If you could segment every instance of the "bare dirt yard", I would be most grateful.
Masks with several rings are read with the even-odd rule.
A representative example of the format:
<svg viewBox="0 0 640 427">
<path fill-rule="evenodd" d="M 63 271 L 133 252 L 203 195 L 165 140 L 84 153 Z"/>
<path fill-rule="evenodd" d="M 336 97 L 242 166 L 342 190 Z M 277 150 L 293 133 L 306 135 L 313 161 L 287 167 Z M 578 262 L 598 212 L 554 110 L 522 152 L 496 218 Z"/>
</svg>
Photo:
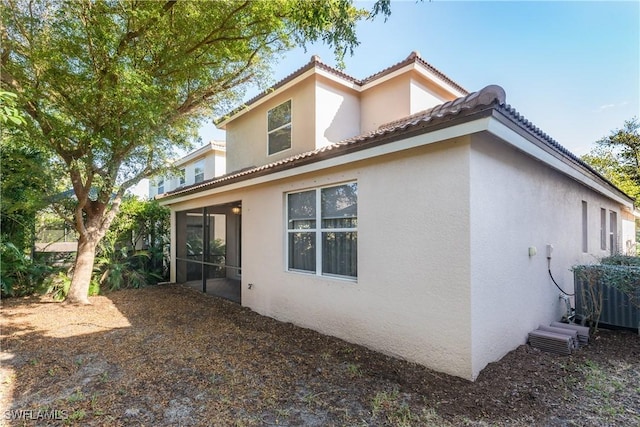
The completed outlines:
<svg viewBox="0 0 640 427">
<path fill-rule="evenodd" d="M 236 304 L 175 285 L 115 292 L 92 298 L 92 306 L 71 306 L 40 297 L 8 299 L 2 302 L 1 424 L 8 425 L 158 426 L 410 426 L 501 426 L 640 426 L 640 336 L 632 332 L 600 330 L 589 345 L 568 356 L 545 353 L 524 345 L 487 367 L 474 383 L 449 376 L 305 329 L 266 318 Z"/>
</svg>

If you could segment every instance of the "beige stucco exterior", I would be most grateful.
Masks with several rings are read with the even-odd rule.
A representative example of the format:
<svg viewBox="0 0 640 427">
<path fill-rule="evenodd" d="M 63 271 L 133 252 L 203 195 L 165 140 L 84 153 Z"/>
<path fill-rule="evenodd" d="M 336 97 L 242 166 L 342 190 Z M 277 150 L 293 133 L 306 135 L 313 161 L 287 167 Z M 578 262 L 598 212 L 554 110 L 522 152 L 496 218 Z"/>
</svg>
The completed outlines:
<svg viewBox="0 0 640 427">
<path fill-rule="evenodd" d="M 297 77 L 293 82 L 249 105 L 231 117 L 222 122 L 221 127 L 226 130 L 227 142 L 227 171 L 233 171 L 266 164 L 376 130 L 379 126 L 459 97 L 463 93 L 432 76 L 418 61 L 403 67 L 388 75 L 359 86 L 345 77 L 325 72 L 320 68 L 313 68 Z M 272 155 L 268 155 L 267 112 L 288 100 L 292 101 L 291 133 L 292 147 Z"/>
<path fill-rule="evenodd" d="M 213 141 L 188 154 L 174 162 L 173 165 L 176 169 L 184 171 L 184 183 L 181 183 L 180 176 L 168 175 L 150 180 L 149 185 L 149 197 L 152 198 L 156 196 L 160 193 L 168 192 L 184 186 L 193 185 L 196 181 L 196 166 L 203 167 L 204 171 L 203 180 L 208 180 L 223 175 L 226 171 L 226 148 L 224 143 Z M 159 192 L 158 183 L 161 178 L 163 181 L 163 191 Z"/>
<path fill-rule="evenodd" d="M 467 126 L 414 137 L 404 146 L 356 154 L 343 164 L 329 162 L 302 173 L 287 172 L 251 183 L 217 189 L 201 197 L 193 195 L 171 204 L 172 211 L 242 201 L 242 305 L 268 316 L 328 334 L 471 380 L 487 365 L 526 341 L 527 333 L 541 324 L 561 319 L 565 306 L 547 273 L 546 244 L 554 245 L 551 266 L 555 278 L 569 292 L 574 291 L 570 267 L 606 254 L 602 251 L 581 253 L 581 202 L 586 201 L 593 211 L 589 225 L 589 247 L 599 248 L 597 210 L 622 211 L 621 204 L 544 164 L 488 132 L 473 132 L 473 136 L 445 137 L 474 128 Z M 285 195 L 289 192 L 357 181 L 358 185 L 358 279 L 347 280 L 286 271 Z M 538 255 L 528 256 L 530 247 L 536 247 Z"/>
<path fill-rule="evenodd" d="M 528 332 L 552 320 L 559 320 L 566 312 L 565 304 L 560 300 L 560 293 L 549 276 L 546 246 L 550 244 L 553 248 L 550 265 L 553 276 L 566 292 L 573 293 L 573 276 L 570 268 L 575 265 L 596 262 L 598 258 L 608 255 L 611 247 L 601 250 L 599 212 L 601 208 L 620 213 L 624 206 L 533 159 L 496 138 L 483 134 L 472 136 L 472 148 L 470 157 L 471 279 L 473 358 L 473 372 L 477 374 L 488 362 L 499 359 L 517 344 L 524 344 Z M 588 252 L 582 252 L 582 201 L 588 202 Z M 535 248 L 537 255 L 529 256 L 529 248 Z"/>
<path fill-rule="evenodd" d="M 222 204 L 237 200 L 242 200 L 243 242 L 242 304 L 262 314 L 313 329 L 429 366 L 436 366 L 451 374 L 470 376 L 470 308 L 468 243 L 469 237 L 469 187 L 468 168 L 469 152 L 468 139 L 462 138 L 398 153 L 384 159 L 371 159 L 262 185 L 173 205 L 171 210 L 180 211 L 199 206 Z M 350 181 L 358 182 L 358 268 L 361 273 L 356 281 L 323 277 L 286 271 L 284 199 L 287 192 Z M 451 191 L 462 196 L 446 204 L 432 202 L 447 198 Z M 394 224 L 394 232 L 383 232 L 379 224 Z"/>
<path fill-rule="evenodd" d="M 341 78 L 310 70 L 226 121 L 229 170 L 272 164 L 273 171 L 266 167 L 193 192 L 186 191 L 161 201 L 172 209 L 172 280 L 176 281 L 176 213 L 203 207 L 242 206 L 242 214 L 230 221 L 241 220 L 241 240 L 228 231 L 227 242 L 242 260 L 241 303 L 258 313 L 315 330 L 444 372 L 473 380 L 486 365 L 526 342 L 528 332 L 545 323 L 561 319 L 567 309 L 548 273 L 549 266 L 557 281 L 569 293 L 573 293 L 572 265 L 594 261 L 612 251 L 610 245 L 602 249 L 600 212 L 615 220 L 616 241 L 636 243 L 632 200 L 517 120 L 490 109 L 461 120 L 453 112 L 446 122 L 359 148 L 297 164 L 295 156 L 332 144 L 331 150 L 340 150 L 339 142 L 455 97 L 426 76 L 428 69 L 401 68 L 359 87 Z M 288 271 L 286 194 L 352 182 L 357 182 L 357 280 Z M 292 102 L 292 149 L 268 157 L 266 111 L 288 100 Z M 545 246 L 554 246 L 549 265 Z M 587 251 L 583 251 L 582 239 L 586 229 Z M 587 221 L 583 224 L 583 204 L 588 209 Z"/>
</svg>

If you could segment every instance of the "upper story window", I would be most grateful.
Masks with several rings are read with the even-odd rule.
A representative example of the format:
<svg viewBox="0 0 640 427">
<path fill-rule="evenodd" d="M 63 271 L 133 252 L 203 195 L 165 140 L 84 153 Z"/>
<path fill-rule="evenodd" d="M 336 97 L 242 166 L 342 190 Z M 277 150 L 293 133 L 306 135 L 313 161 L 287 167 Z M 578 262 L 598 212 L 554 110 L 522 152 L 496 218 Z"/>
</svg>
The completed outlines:
<svg viewBox="0 0 640 427">
<path fill-rule="evenodd" d="M 320 188 L 287 194 L 287 229 L 288 269 L 292 271 L 306 272 L 318 275 L 335 276 L 353 279 L 357 277 L 357 183 L 350 183 L 336 186 Z"/>
<path fill-rule="evenodd" d="M 291 100 L 289 100 L 268 111 L 267 115 L 268 127 L 268 154 L 271 155 L 291 148 Z"/>
<path fill-rule="evenodd" d="M 204 159 L 201 159 L 196 162 L 194 166 L 194 182 L 197 183 L 204 181 Z"/>
<path fill-rule="evenodd" d="M 185 184 L 186 182 L 186 170 L 183 168 L 181 168 L 179 174 L 179 185 L 181 186 Z"/>
<path fill-rule="evenodd" d="M 158 179 L 157 184 L 157 193 L 160 194 L 164 193 L 164 178 L 162 177 Z"/>
</svg>

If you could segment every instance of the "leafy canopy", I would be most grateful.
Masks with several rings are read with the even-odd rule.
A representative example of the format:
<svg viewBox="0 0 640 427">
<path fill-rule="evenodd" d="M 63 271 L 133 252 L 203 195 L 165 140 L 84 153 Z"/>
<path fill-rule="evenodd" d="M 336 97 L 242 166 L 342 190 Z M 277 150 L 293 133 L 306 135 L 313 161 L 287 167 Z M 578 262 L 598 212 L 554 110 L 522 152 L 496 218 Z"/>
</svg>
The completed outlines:
<svg viewBox="0 0 640 427">
<path fill-rule="evenodd" d="M 188 146 L 202 120 L 227 109 L 238 102 L 247 83 L 260 82 L 268 76 L 268 66 L 277 54 L 309 41 L 322 40 L 333 46 L 339 60 L 356 45 L 355 22 L 369 15 L 346 0 L 316 2 L 298 0 L 202 1 L 46 1 L 2 0 L 2 84 L 20 95 L 23 106 L 34 121 L 33 131 L 43 143 L 50 145 L 71 171 L 73 184 L 80 197 L 91 186 L 101 187 L 100 200 L 107 201 L 115 184 L 127 187 L 162 168 L 175 148 Z"/>
<path fill-rule="evenodd" d="M 202 121 L 216 116 L 238 104 L 248 83 L 261 85 L 268 78 L 270 66 L 278 56 L 294 46 L 320 40 L 333 47 L 339 61 L 357 45 L 355 27 L 358 20 L 389 13 L 389 0 L 378 0 L 370 12 L 355 7 L 352 0 L 310 1 L 306 0 L 154 1 L 122 0 L 0 0 L 0 56 L 2 89 L 17 94 L 16 104 L 29 118 L 24 127 L 31 143 L 55 154 L 46 167 L 57 167 L 64 172 L 77 201 L 67 220 L 79 232 L 78 253 L 70 294 L 75 300 L 84 302 L 96 246 L 105 235 L 119 209 L 125 190 L 144 178 L 163 173 L 177 149 L 186 149 L 193 142 Z"/>
<path fill-rule="evenodd" d="M 636 198 L 640 197 L 640 123 L 637 118 L 633 118 L 625 121 L 622 128 L 611 131 L 610 135 L 602 138 L 596 142 L 596 147 L 581 158 L 626 193 L 632 197 Z"/>
</svg>

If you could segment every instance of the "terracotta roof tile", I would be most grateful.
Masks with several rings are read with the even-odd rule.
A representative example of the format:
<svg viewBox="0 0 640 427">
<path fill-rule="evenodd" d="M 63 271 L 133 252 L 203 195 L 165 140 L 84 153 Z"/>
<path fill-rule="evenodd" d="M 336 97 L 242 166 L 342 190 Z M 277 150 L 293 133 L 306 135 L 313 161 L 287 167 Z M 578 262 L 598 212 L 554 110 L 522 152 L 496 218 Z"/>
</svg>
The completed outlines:
<svg viewBox="0 0 640 427">
<path fill-rule="evenodd" d="M 238 113 L 267 95 L 280 88 L 304 73 L 316 67 L 357 85 L 362 86 L 404 67 L 412 63 L 417 62 L 458 90 L 462 93 L 469 94 L 467 90 L 452 80 L 443 73 L 422 59 L 417 51 L 413 51 L 407 58 L 364 79 L 359 80 L 341 71 L 322 62 L 318 55 L 313 55 L 308 63 L 296 70 L 279 81 L 272 86 L 253 97 L 240 106 L 228 113 L 222 118 L 217 121 L 220 122 Z"/>
<path fill-rule="evenodd" d="M 413 51 L 407 58 L 368 77 L 359 82 L 360 85 L 364 85 L 404 67 L 414 62 L 418 62 L 434 74 L 464 94 L 470 93 L 464 88 L 455 82 L 446 75 L 421 58 L 419 52 Z"/>
<path fill-rule="evenodd" d="M 322 62 L 318 55 L 313 55 L 308 63 L 288 75 L 267 89 L 245 102 L 244 104 L 228 113 L 225 117 L 230 117 L 241 111 L 248 106 L 254 103 L 265 96 L 269 94 L 308 71 L 316 67 L 320 68 L 344 79 L 358 84 L 358 80 L 351 76 L 345 73 Z"/>
<path fill-rule="evenodd" d="M 159 199 L 175 197 L 217 187 L 313 162 L 373 146 L 392 142 L 427 127 L 432 127 L 458 117 L 462 118 L 488 110 L 500 112 L 513 123 L 533 135 L 565 159 L 586 170 L 631 200 L 632 199 L 581 159 L 568 150 L 525 118 L 512 107 L 505 103 L 506 99 L 505 91 L 498 85 L 490 85 L 481 90 L 398 120 L 384 124 L 374 131 L 351 138 L 314 150 L 288 157 L 279 161 L 256 167 L 251 167 L 190 186 L 180 188 L 162 195 Z"/>
<path fill-rule="evenodd" d="M 479 91 L 410 116 L 381 126 L 376 130 L 310 151 L 292 156 L 281 160 L 257 167 L 251 167 L 193 185 L 180 188 L 164 194 L 159 199 L 195 192 L 208 188 L 212 188 L 253 176 L 258 176 L 270 171 L 274 171 L 316 161 L 329 156 L 339 155 L 354 149 L 366 148 L 370 141 L 384 140 L 388 136 L 394 136 L 412 128 L 428 124 L 466 112 L 474 111 L 505 102 L 505 92 L 500 86 L 490 85 Z"/>
<path fill-rule="evenodd" d="M 510 105 L 502 103 L 497 109 L 507 116 L 521 127 L 545 142 L 547 146 L 551 148 L 577 165 L 588 170 L 626 196 L 631 198 L 610 181 L 591 166 L 566 148 L 527 119 Z"/>
</svg>

